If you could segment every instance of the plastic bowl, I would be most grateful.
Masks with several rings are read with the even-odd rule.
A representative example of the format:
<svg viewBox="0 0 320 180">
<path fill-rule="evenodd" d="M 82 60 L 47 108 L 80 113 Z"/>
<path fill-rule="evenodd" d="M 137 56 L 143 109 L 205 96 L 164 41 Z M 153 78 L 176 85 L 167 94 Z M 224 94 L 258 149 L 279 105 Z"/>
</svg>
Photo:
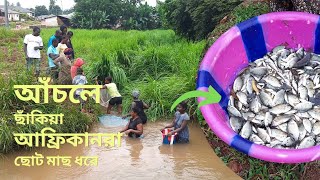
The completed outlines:
<svg viewBox="0 0 320 180">
<path fill-rule="evenodd" d="M 315 53 L 320 54 L 320 19 L 318 15 L 300 12 L 277 12 L 258 16 L 236 25 L 223 34 L 209 49 L 201 63 L 199 68 L 197 82 L 197 90 L 208 91 L 208 87 L 211 86 L 220 94 L 222 98 L 220 102 L 216 104 L 212 104 L 201 107 L 200 109 L 206 121 L 215 134 L 226 143 L 241 152 L 255 158 L 271 162 L 286 163 L 299 163 L 320 160 L 320 146 L 316 146 L 303 149 L 278 149 L 256 144 L 248 140 L 243 138 L 233 131 L 229 124 L 229 118 L 226 110 L 228 103 L 230 91 L 237 74 L 251 62 L 262 57 L 269 52 L 275 47 L 282 44 L 286 44 L 288 48 L 297 48 L 302 47 L 311 50 Z M 198 98 L 199 103 L 205 98 Z"/>
</svg>

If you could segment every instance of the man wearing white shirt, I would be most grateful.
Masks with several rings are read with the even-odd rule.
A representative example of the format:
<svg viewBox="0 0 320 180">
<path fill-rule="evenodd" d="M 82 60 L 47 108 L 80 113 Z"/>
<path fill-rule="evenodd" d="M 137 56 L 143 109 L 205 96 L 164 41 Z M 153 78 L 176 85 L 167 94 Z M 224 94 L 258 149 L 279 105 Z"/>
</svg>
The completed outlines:
<svg viewBox="0 0 320 180">
<path fill-rule="evenodd" d="M 34 27 L 33 30 L 33 34 L 29 34 L 25 36 L 24 41 L 24 50 L 26 57 L 27 65 L 27 69 L 30 70 L 31 66 L 34 64 L 36 67 L 36 76 L 37 78 L 40 74 L 40 67 L 41 55 L 40 50 L 44 49 L 43 48 L 43 42 L 41 37 L 40 36 L 40 28 L 38 27 Z"/>
</svg>

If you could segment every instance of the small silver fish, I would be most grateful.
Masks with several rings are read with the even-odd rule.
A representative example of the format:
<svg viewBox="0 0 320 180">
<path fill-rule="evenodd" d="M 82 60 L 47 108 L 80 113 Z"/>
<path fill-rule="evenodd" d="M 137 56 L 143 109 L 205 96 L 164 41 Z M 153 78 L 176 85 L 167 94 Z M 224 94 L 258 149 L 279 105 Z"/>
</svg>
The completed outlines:
<svg viewBox="0 0 320 180">
<path fill-rule="evenodd" d="M 244 138 L 249 138 L 252 133 L 252 127 L 249 121 L 247 121 L 244 125 L 242 129 L 241 128 L 240 136 L 242 136 Z"/>
<path fill-rule="evenodd" d="M 227 108 L 229 113 L 230 113 L 235 116 L 240 117 L 241 117 L 241 113 L 233 106 L 228 106 L 228 108 Z"/>
<path fill-rule="evenodd" d="M 299 128 L 296 122 L 292 120 L 291 119 L 288 123 L 288 131 L 289 135 L 297 141 L 299 138 Z"/>
<path fill-rule="evenodd" d="M 258 135 L 264 143 L 268 143 L 272 140 L 271 139 L 269 135 L 265 129 L 259 128 L 257 130 Z"/>
<path fill-rule="evenodd" d="M 270 109 L 270 112 L 276 115 L 282 114 L 287 112 L 291 110 L 292 108 L 290 105 L 286 104 L 281 104 L 276 106 L 275 106 Z"/>
<path fill-rule="evenodd" d="M 308 112 L 311 117 L 315 119 L 320 120 L 320 115 L 319 117 L 320 112 L 320 108 L 315 108 L 308 111 Z"/>
<path fill-rule="evenodd" d="M 230 120 L 230 125 L 233 130 L 237 133 L 239 133 L 240 129 L 242 128 L 243 122 L 240 118 L 235 117 L 231 117 Z"/>
<path fill-rule="evenodd" d="M 272 123 L 273 117 L 270 112 L 266 112 L 265 114 L 264 125 L 267 127 Z"/>
<path fill-rule="evenodd" d="M 275 95 L 273 99 L 273 105 L 277 105 L 282 104 L 285 102 L 285 97 L 284 99 L 285 95 L 285 90 L 281 89 L 283 90 L 278 91 Z"/>
<path fill-rule="evenodd" d="M 298 92 L 301 99 L 308 100 L 308 91 L 306 87 L 302 85 L 300 87 L 299 85 Z"/>
<path fill-rule="evenodd" d="M 243 85 L 243 82 L 241 77 L 240 76 L 236 78 L 233 85 L 233 89 L 235 92 L 240 91 Z"/>
<path fill-rule="evenodd" d="M 249 106 L 250 106 L 250 110 L 254 112 L 254 113 L 258 113 L 260 111 L 261 107 L 261 105 L 258 99 L 258 97 L 257 97 L 253 99 Z"/>
<path fill-rule="evenodd" d="M 317 136 L 318 135 L 320 134 L 320 122 L 316 122 L 313 127 L 312 132 L 313 134 Z"/>
<path fill-rule="evenodd" d="M 240 91 L 236 93 L 237 96 L 239 100 L 242 104 L 247 105 L 248 104 L 247 101 L 247 95 L 244 93 Z"/>
<path fill-rule="evenodd" d="M 257 67 L 252 69 L 251 68 L 250 72 L 255 75 L 257 76 L 261 76 L 260 77 L 265 75 L 266 73 L 267 75 L 268 69 L 269 68 L 263 67 Z"/>
<path fill-rule="evenodd" d="M 259 136 L 258 136 L 254 134 L 252 134 L 250 138 L 250 141 L 254 142 L 256 144 L 263 145 L 264 143 Z"/>
<path fill-rule="evenodd" d="M 273 105 L 273 101 L 271 96 L 264 91 L 261 91 L 260 94 L 260 98 L 262 102 L 265 106 L 272 107 Z"/>
<path fill-rule="evenodd" d="M 312 126 L 311 121 L 307 119 L 303 119 L 303 125 L 307 132 L 310 133 L 312 130 Z"/>
<path fill-rule="evenodd" d="M 306 102 L 302 102 L 296 105 L 294 108 L 295 109 L 299 111 L 305 112 L 311 109 L 312 109 L 313 105 L 313 103 L 305 101 Z"/>
<path fill-rule="evenodd" d="M 294 145 L 295 141 L 293 138 L 289 137 L 288 137 L 283 141 L 282 141 L 281 145 L 289 147 L 287 146 L 291 146 Z"/>
<path fill-rule="evenodd" d="M 314 146 L 315 142 L 314 138 L 310 136 L 309 137 L 305 137 L 301 142 L 299 146 L 296 148 L 300 149 L 307 148 Z"/>
<path fill-rule="evenodd" d="M 266 84 L 269 84 L 274 87 L 279 88 L 281 87 L 281 85 L 280 81 L 276 78 L 272 76 L 268 76 L 263 79 L 268 83 Z"/>
<path fill-rule="evenodd" d="M 270 137 L 272 137 L 280 141 L 281 142 L 285 140 L 286 137 L 287 139 L 287 133 L 282 131 L 278 129 L 271 129 L 271 133 Z"/>
<path fill-rule="evenodd" d="M 307 132 L 303 124 L 300 124 L 299 127 L 299 141 L 300 141 L 305 138 L 305 137 L 307 133 Z"/>
<path fill-rule="evenodd" d="M 277 126 L 281 124 L 285 123 L 291 119 L 291 116 L 287 115 L 281 115 L 283 116 L 278 116 L 273 119 L 272 124 L 273 127 Z"/>
</svg>

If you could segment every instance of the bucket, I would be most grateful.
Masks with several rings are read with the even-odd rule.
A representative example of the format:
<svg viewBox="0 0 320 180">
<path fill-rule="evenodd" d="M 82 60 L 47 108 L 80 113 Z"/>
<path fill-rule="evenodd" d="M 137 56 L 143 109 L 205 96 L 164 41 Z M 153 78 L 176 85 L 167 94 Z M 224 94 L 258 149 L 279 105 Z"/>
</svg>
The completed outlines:
<svg viewBox="0 0 320 180">
<path fill-rule="evenodd" d="M 231 89 L 230 87 L 233 83 L 238 73 L 255 60 L 261 58 L 275 47 L 286 44 L 287 48 L 292 48 L 296 49 L 301 47 L 311 50 L 313 53 L 320 54 L 320 16 L 318 15 L 300 12 L 276 12 L 258 16 L 242 22 L 231 28 L 221 36 L 210 48 L 201 62 L 197 79 L 197 90 L 207 92 L 210 85 L 223 97 L 219 103 L 206 105 L 200 108 L 201 112 L 212 131 L 228 145 L 243 153 L 255 158 L 266 161 L 280 163 L 303 163 L 320 160 L 320 145 L 302 149 L 283 149 L 273 148 L 257 144 L 243 138 L 231 129 L 229 122 L 227 111 L 229 97 Z M 198 102 L 202 102 L 205 98 L 199 97 Z"/>
<path fill-rule="evenodd" d="M 171 145 L 176 143 L 176 137 L 177 133 L 172 134 L 174 135 L 168 136 L 167 134 L 173 130 L 170 129 L 165 129 L 161 131 L 162 133 L 163 140 L 163 144 L 169 144 Z"/>
</svg>

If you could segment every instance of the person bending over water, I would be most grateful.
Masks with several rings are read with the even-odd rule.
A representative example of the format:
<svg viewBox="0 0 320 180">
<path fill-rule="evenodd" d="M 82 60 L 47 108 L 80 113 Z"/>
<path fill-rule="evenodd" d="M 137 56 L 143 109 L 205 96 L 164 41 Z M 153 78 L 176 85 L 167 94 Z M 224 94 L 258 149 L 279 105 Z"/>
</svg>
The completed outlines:
<svg viewBox="0 0 320 180">
<path fill-rule="evenodd" d="M 112 76 L 111 78 L 110 76 L 105 78 L 105 85 L 103 85 L 102 89 L 106 89 L 107 93 L 111 96 L 111 98 L 108 105 L 107 110 L 107 114 L 111 114 L 111 110 L 113 106 L 117 105 L 118 110 L 118 114 L 121 115 L 122 113 L 122 97 L 118 90 L 117 86 L 116 84 L 112 82 Z M 94 79 L 96 80 L 96 84 L 99 85 L 97 77 Z"/>
<path fill-rule="evenodd" d="M 167 128 L 171 128 L 174 127 L 174 130 L 168 133 L 169 137 L 170 136 L 175 133 L 177 133 L 177 138 L 176 142 L 179 143 L 188 143 L 189 141 L 189 130 L 187 124 L 190 119 L 188 114 L 186 112 L 187 108 L 187 104 L 185 102 L 181 102 L 178 106 L 177 108 L 177 112 L 175 114 L 175 118 L 172 123 L 167 126 L 163 129 L 161 129 L 161 131 Z"/>
<path fill-rule="evenodd" d="M 131 118 L 128 123 L 124 129 L 120 131 L 120 133 L 124 133 L 123 132 L 129 136 L 129 137 L 133 137 L 138 138 L 143 134 L 143 125 L 142 121 L 138 115 L 139 109 L 135 107 L 133 107 L 131 113 Z"/>
</svg>

